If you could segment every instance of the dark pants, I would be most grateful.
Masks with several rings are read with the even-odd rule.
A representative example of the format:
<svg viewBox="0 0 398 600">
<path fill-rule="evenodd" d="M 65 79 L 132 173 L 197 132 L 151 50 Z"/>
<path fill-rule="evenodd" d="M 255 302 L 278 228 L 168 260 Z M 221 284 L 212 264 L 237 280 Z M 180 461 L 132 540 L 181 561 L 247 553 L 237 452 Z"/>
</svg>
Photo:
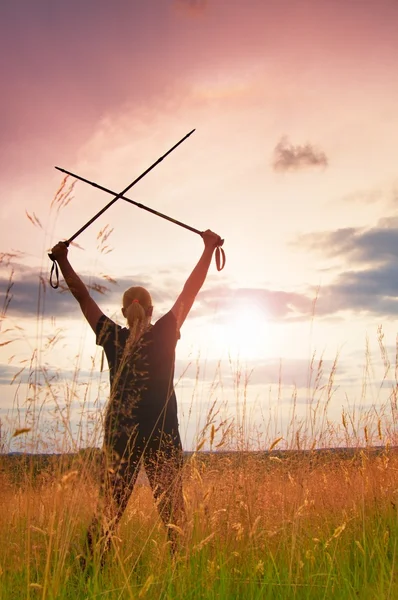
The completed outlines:
<svg viewBox="0 0 398 600">
<path fill-rule="evenodd" d="M 178 531 L 184 517 L 182 482 L 182 468 L 183 460 L 182 447 L 178 429 L 167 432 L 157 429 L 145 432 L 136 426 L 122 426 L 111 436 L 105 436 L 103 455 L 104 464 L 103 468 L 99 504 L 96 514 L 88 530 L 87 538 L 89 550 L 92 556 L 96 550 L 100 553 L 102 563 L 109 548 L 112 535 L 125 510 L 137 479 L 141 465 L 144 467 L 156 501 L 160 515 L 165 525 L 177 525 L 177 527 L 167 527 L 168 535 L 173 551 L 178 547 Z"/>
</svg>

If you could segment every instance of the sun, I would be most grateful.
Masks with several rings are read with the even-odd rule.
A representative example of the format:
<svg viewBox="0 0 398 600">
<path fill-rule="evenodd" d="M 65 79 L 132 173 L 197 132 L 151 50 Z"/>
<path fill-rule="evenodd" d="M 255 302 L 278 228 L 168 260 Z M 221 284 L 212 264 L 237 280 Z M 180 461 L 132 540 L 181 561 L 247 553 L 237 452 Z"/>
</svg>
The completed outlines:
<svg viewBox="0 0 398 600">
<path fill-rule="evenodd" d="M 270 333 L 271 329 L 269 320 L 265 311 L 255 304 L 251 304 L 238 305 L 229 313 L 227 320 L 222 323 L 214 323 L 209 327 L 210 333 L 206 338 L 210 341 L 208 348 L 211 354 L 219 357 L 224 356 L 238 357 L 245 360 L 258 359 L 268 356 L 271 350 L 271 346 Z"/>
<path fill-rule="evenodd" d="M 266 313 L 256 305 L 252 304 L 239 307 L 231 316 L 231 321 L 226 328 L 228 334 L 231 350 L 244 359 L 259 358 L 266 353 L 266 350 L 269 346 L 269 324 Z"/>
</svg>

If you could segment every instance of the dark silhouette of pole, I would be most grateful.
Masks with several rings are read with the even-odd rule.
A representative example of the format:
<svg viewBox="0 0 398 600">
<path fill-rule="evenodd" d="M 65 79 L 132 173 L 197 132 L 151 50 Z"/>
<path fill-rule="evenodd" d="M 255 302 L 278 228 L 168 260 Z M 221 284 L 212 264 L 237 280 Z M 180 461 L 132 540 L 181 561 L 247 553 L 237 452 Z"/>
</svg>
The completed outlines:
<svg viewBox="0 0 398 600">
<path fill-rule="evenodd" d="M 123 190 L 119 193 L 115 193 L 84 178 L 74 174 L 60 167 L 54 167 L 58 170 L 75 178 L 85 182 L 97 188 L 110 193 L 115 196 L 110 202 L 97 213 L 84 225 L 65 242 L 68 245 L 77 237 L 120 198 L 126 199 L 122 196 L 126 193 L 163 160 L 190 136 L 196 129 L 193 129 L 170 149 L 149 167 L 130 184 Z M 152 212 L 157 212 L 142 206 L 141 207 Z M 127 199 L 130 202 L 135 203 L 132 201 Z"/>
<path fill-rule="evenodd" d="M 66 170 L 56 167 L 59 170 L 75 178 L 112 195 L 116 195 L 116 197 L 94 217 L 80 229 L 65 243 L 69 243 L 72 241 L 101 214 L 112 204 L 118 199 L 121 199 L 138 207 L 180 226 L 200 235 L 202 232 L 197 229 L 147 206 L 132 200 L 124 196 L 125 191 L 118 194 L 116 192 L 105 187 Z"/>
<path fill-rule="evenodd" d="M 70 243 L 88 227 L 120 198 L 135 185 L 146 175 L 162 161 L 191 135 L 196 130 L 193 129 L 163 155 L 159 158 L 120 193 L 116 194 L 113 192 L 109 192 L 116 196 L 105 206 L 97 213 L 84 225 L 67 240 L 63 242 L 68 246 Z M 50 275 L 50 285 L 55 289 L 57 289 L 59 285 L 59 275 L 58 266 L 54 257 L 50 252 L 48 255 L 53 262 Z M 77 176 L 59 167 L 54 167 L 57 169 L 76 178 L 89 183 L 94 184 L 83 178 Z M 53 280 L 53 275 L 55 274 L 56 280 L 54 284 Z M 173 220 L 170 217 L 169 220 Z"/>
</svg>

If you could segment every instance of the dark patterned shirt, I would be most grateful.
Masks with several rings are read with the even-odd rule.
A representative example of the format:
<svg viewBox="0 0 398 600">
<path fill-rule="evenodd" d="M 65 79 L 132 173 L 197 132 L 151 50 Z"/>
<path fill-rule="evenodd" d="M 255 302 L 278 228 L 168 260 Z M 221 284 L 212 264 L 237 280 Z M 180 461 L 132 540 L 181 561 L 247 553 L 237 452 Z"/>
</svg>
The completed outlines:
<svg viewBox="0 0 398 600">
<path fill-rule="evenodd" d="M 114 426 L 135 424 L 144 431 L 150 430 L 156 426 L 165 431 L 178 430 L 177 405 L 173 382 L 175 363 L 175 349 L 179 334 L 174 314 L 170 311 L 147 329 L 137 342 L 131 345 L 128 343 L 129 329 L 121 327 L 104 315 L 99 319 L 96 330 L 96 343 L 104 348 L 109 367 L 111 391 L 107 418 L 111 420 Z"/>
</svg>

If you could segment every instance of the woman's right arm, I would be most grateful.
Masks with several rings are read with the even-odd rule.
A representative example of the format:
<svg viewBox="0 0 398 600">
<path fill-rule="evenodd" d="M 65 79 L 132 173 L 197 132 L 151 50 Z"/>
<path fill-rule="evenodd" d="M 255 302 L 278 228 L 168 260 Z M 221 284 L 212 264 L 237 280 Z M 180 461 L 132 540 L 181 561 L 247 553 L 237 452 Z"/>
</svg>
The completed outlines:
<svg viewBox="0 0 398 600">
<path fill-rule="evenodd" d="M 96 334 L 96 327 L 99 319 L 103 314 L 101 310 L 96 303 L 91 297 L 87 288 L 80 278 L 75 272 L 69 262 L 68 257 L 68 249 L 65 243 L 60 242 L 52 248 L 51 252 L 55 260 L 57 261 L 69 290 L 79 303 L 83 314 L 93 330 Z"/>
</svg>

